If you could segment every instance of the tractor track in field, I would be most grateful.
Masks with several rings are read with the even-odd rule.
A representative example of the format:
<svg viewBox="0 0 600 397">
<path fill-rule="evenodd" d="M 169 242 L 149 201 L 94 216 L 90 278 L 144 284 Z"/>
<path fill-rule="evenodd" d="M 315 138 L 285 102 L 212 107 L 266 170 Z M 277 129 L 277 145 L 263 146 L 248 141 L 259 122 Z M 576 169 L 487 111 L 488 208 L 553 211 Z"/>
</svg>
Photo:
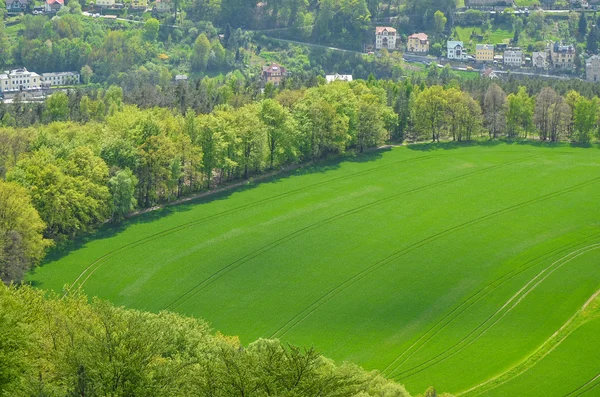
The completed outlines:
<svg viewBox="0 0 600 397">
<path fill-rule="evenodd" d="M 282 337 L 326 303 L 340 293 L 365 277 L 376 271 L 409 252 L 426 245 L 434 241 L 470 226 L 503 214 L 534 204 L 566 194 L 586 186 L 596 183 L 600 181 L 600 177 L 598 177 L 551 193 L 510 206 L 504 208 L 460 224 L 428 237 L 398 251 L 376 262 L 343 282 L 336 287 L 327 292 L 302 311 L 293 317 L 273 333 L 270 337 Z"/>
<path fill-rule="evenodd" d="M 598 374 L 583 385 L 578 387 L 578 388 L 565 395 L 564 397 L 572 397 L 570 396 L 576 397 L 580 396 L 597 387 L 600 385 L 600 373 Z"/>
<path fill-rule="evenodd" d="M 432 326 L 401 354 L 383 369 L 382 373 L 387 374 L 391 367 L 395 366 L 391 373 L 395 372 L 401 366 L 437 335 L 472 306 L 480 301 L 504 284 L 519 275 L 558 253 L 560 254 L 569 250 L 575 247 L 586 243 L 592 239 L 600 236 L 600 233 L 593 233 L 585 237 L 585 240 L 572 243 L 566 245 L 544 253 L 527 261 L 518 267 L 506 273 L 491 282 L 474 293 L 462 302 Z M 411 353 L 398 363 L 409 351 Z"/>
<path fill-rule="evenodd" d="M 457 354 L 475 342 L 507 315 L 530 293 L 553 273 L 567 263 L 576 258 L 586 253 L 600 248 L 600 243 L 596 243 L 576 250 L 555 261 L 541 271 L 534 277 L 530 280 L 494 313 L 462 339 L 446 350 L 418 365 L 393 376 L 394 379 L 407 379 L 431 367 L 440 363 Z M 506 311 L 504 309 L 516 300 Z M 543 277 L 539 281 L 535 282 L 539 277 Z M 487 325 L 490 321 L 494 321 L 491 324 Z M 477 335 L 475 333 L 481 330 Z M 456 346 L 458 349 L 453 350 Z M 533 286 L 529 287 L 534 282 Z"/>
<path fill-rule="evenodd" d="M 530 159 L 532 156 L 509 162 L 499 164 L 460 175 L 451 178 L 415 188 L 392 195 L 348 210 L 302 228 L 269 243 L 249 253 L 225 266 L 198 283 L 182 295 L 166 306 L 166 309 L 175 309 L 198 293 L 205 287 L 211 284 L 222 276 L 246 263 L 250 260 L 282 244 L 310 231 L 320 227 L 328 223 L 338 220 L 397 198 L 456 181 L 475 175 L 490 171 L 507 166 L 516 164 Z"/>
<path fill-rule="evenodd" d="M 600 295 L 600 290 L 598 290 L 585 302 L 583 306 L 576 311 L 556 332 L 547 339 L 534 351 L 517 364 L 505 371 L 489 379 L 462 392 L 457 393 L 456 396 L 472 395 L 474 397 L 486 392 L 494 389 L 512 380 L 526 372 L 549 355 L 561 345 L 565 340 L 582 326 L 592 320 L 585 320 L 577 324 L 569 330 L 569 328 L 579 317 L 583 315 L 588 305 Z M 581 389 L 597 378 L 595 378 L 575 390 Z M 497 381 L 503 377 L 507 377 L 500 382 L 495 384 L 490 383 Z M 555 339 L 557 341 L 546 349 L 546 346 L 554 342 Z M 518 372 L 510 374 L 514 371 Z M 540 351 L 543 354 L 539 355 Z M 567 331 L 561 334 L 565 330 Z"/>
<path fill-rule="evenodd" d="M 79 290 L 102 263 L 102 262 L 118 253 L 176 232 L 191 227 L 225 216 L 232 214 L 251 208 L 263 205 L 273 201 L 329 184 L 338 182 L 396 166 L 430 159 L 436 157 L 433 155 L 427 155 L 414 158 L 397 161 L 392 163 L 347 175 L 320 182 L 307 186 L 289 191 L 252 203 L 247 204 L 193 221 L 187 222 L 151 235 L 136 241 L 129 243 L 107 253 L 98 258 L 84 269 L 75 280 L 65 294 L 76 287 Z M 75 285 L 85 276 L 87 277 L 77 286 Z"/>
</svg>

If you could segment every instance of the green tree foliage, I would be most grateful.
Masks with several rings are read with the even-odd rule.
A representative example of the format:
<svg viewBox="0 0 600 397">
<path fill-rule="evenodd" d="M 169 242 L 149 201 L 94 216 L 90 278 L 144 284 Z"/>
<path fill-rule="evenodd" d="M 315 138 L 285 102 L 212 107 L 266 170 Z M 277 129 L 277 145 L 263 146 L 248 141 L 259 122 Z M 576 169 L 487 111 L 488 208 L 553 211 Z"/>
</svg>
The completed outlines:
<svg viewBox="0 0 600 397">
<path fill-rule="evenodd" d="M 443 12 L 439 10 L 435 12 L 434 17 L 434 28 L 435 32 L 439 35 L 440 34 L 444 31 L 446 27 L 447 19 Z"/>
<path fill-rule="evenodd" d="M 44 254 L 45 249 L 50 245 L 50 241 L 43 238 L 42 234 L 45 226 L 38 213 L 32 205 L 26 190 L 17 184 L 0 180 L 0 280 L 7 283 L 11 281 L 19 281 L 25 272 L 40 261 Z M 2 360 L 0 357 L 0 374 L 1 372 Z M 2 385 L 1 374 L 0 376 L 0 391 Z"/>
<path fill-rule="evenodd" d="M 518 93 L 515 93 L 508 95 L 507 100 L 506 123 L 507 136 L 512 139 L 519 137 L 527 138 L 528 134 L 532 131 L 533 127 L 534 101 L 528 94 L 525 87 L 520 87 Z"/>
<path fill-rule="evenodd" d="M 585 14 L 586 13 L 581 12 L 579 15 L 578 26 L 578 37 L 581 42 L 586 36 L 588 31 L 588 27 L 587 18 Z"/>
<path fill-rule="evenodd" d="M 598 52 L 598 43 L 600 40 L 600 34 L 599 29 L 597 25 L 593 25 L 589 32 L 588 36 L 587 37 L 587 45 L 586 47 L 588 52 L 594 54 Z"/>
<path fill-rule="evenodd" d="M 93 71 L 91 67 L 89 65 L 85 65 L 81 67 L 80 73 L 81 77 L 84 84 L 89 84 L 93 75 Z"/>
<path fill-rule="evenodd" d="M 361 153 L 365 148 L 374 147 L 383 144 L 388 136 L 388 132 L 385 127 L 385 119 L 383 115 L 385 108 L 380 102 L 379 98 L 373 94 L 364 94 L 359 97 L 358 108 L 358 114 L 357 133 L 356 137 L 358 147 Z"/>
<path fill-rule="evenodd" d="M 442 129 L 445 125 L 447 102 L 447 97 L 442 86 L 432 86 L 422 91 L 416 98 L 413 109 L 413 118 L 415 121 L 415 128 L 421 136 L 429 135 L 433 141 L 439 141 Z"/>
<path fill-rule="evenodd" d="M 294 122 L 289 111 L 276 101 L 271 99 L 268 99 L 261 102 L 261 107 L 259 113 L 259 117 L 261 121 L 265 126 L 267 136 L 268 156 L 268 162 L 271 169 L 277 164 L 295 160 L 297 156 L 297 133 L 296 135 L 297 126 Z"/>
<path fill-rule="evenodd" d="M 308 396 L 371 396 L 408 397 L 408 392 L 401 385 L 387 380 L 376 372 L 367 372 L 351 364 L 336 365 L 311 348 L 306 349 L 284 344 L 277 340 L 259 339 L 246 347 L 241 345 L 238 338 L 212 334 L 205 322 L 166 312 L 155 314 L 119 308 L 98 300 L 88 301 L 85 296 L 69 294 L 64 299 L 45 297 L 44 292 L 25 287 L 17 289 L 1 286 L 0 292 L 0 352 L 0 393 L 17 397 L 37 395 L 136 396 L 175 396 L 208 395 L 218 397 L 250 395 Z"/>
<path fill-rule="evenodd" d="M 187 3 L 186 11 L 187 15 L 191 20 L 196 21 L 214 21 L 218 17 L 221 10 L 221 0 L 194 0 Z"/>
<path fill-rule="evenodd" d="M 435 30 L 434 14 L 438 10 L 445 15 L 451 15 L 456 8 L 456 2 L 453 0 L 407 0 L 405 8 L 410 21 L 414 28 L 429 30 Z"/>
<path fill-rule="evenodd" d="M 600 113 L 600 104 L 598 98 L 596 97 L 589 99 L 580 96 L 576 101 L 573 109 L 574 129 L 574 140 L 579 143 L 588 143 L 591 139 L 597 133 Z"/>
<path fill-rule="evenodd" d="M 135 197 L 135 191 L 137 183 L 137 179 L 130 169 L 126 168 L 119 171 L 109 180 L 110 191 L 113 199 L 112 206 L 112 220 L 117 222 L 123 219 L 128 213 L 134 209 L 137 204 Z"/>
<path fill-rule="evenodd" d="M 197 71 L 203 71 L 207 69 L 211 48 L 210 42 L 205 34 L 200 34 L 195 41 L 193 49 L 193 53 L 191 59 L 192 70 Z"/>
<path fill-rule="evenodd" d="M 69 114 L 69 100 L 66 93 L 59 91 L 52 95 L 46 100 L 45 105 L 46 109 L 45 109 L 43 118 L 47 121 L 67 121 Z"/>
<path fill-rule="evenodd" d="M 160 26 L 160 24 L 158 20 L 154 18 L 149 18 L 144 24 L 144 31 L 143 35 L 145 40 L 152 42 L 157 40 Z"/>
<path fill-rule="evenodd" d="M 27 157 L 19 161 L 14 169 L 7 175 L 7 179 L 18 183 L 27 189 L 33 204 L 46 224 L 45 237 L 60 239 L 72 236 L 104 221 L 109 216 L 110 202 L 110 195 L 107 185 L 108 169 L 103 161 L 93 153 L 89 147 L 80 146 L 64 154 L 58 154 L 49 149 L 42 149 L 32 153 Z"/>
</svg>

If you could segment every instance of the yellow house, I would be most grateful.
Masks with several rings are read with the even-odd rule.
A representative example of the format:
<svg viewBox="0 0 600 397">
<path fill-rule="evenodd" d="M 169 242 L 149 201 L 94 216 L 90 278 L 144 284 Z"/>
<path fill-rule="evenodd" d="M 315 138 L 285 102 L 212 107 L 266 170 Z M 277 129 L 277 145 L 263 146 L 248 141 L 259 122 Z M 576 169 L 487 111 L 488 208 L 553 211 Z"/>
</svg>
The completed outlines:
<svg viewBox="0 0 600 397">
<path fill-rule="evenodd" d="M 423 33 L 416 33 L 408 37 L 407 42 L 407 52 L 429 53 L 429 42 L 427 34 Z"/>
<path fill-rule="evenodd" d="M 132 0 L 131 5 L 132 8 L 140 9 L 143 8 L 147 8 L 148 4 L 148 0 Z"/>
<path fill-rule="evenodd" d="M 494 45 L 488 44 L 477 44 L 476 46 L 475 59 L 478 62 L 493 62 L 494 58 Z"/>
</svg>

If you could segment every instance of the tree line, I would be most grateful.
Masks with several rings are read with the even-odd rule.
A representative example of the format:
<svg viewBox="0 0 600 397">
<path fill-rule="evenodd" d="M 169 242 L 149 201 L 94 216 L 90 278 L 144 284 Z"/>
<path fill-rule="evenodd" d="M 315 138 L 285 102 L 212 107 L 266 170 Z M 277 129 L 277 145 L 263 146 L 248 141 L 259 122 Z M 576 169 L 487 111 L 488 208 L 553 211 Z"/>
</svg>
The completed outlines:
<svg viewBox="0 0 600 397">
<path fill-rule="evenodd" d="M 34 127 L 18 126 L 23 115 L 36 114 L 25 107 L 13 117 L 10 112 L 22 105 L 6 105 L 0 132 L 0 177 L 6 181 L 0 186 L 5 192 L 24 191 L 18 200 L 8 198 L 14 194 L 4 193 L 4 206 L 14 209 L 1 214 L 0 259 L 0 277 L 6 282 L 20 279 L 25 271 L 36 264 L 50 245 L 73 238 L 109 220 L 119 222 L 132 210 L 169 202 L 233 180 L 245 178 L 292 164 L 311 161 L 342 154 L 351 149 L 359 152 L 386 142 L 494 139 L 537 139 L 550 142 L 568 141 L 586 145 L 599 138 L 600 102 L 597 96 L 585 97 L 572 89 L 563 95 L 548 86 L 533 94 L 524 85 L 507 94 L 499 84 L 481 81 L 473 92 L 462 89 L 454 79 L 443 85 L 405 80 L 399 82 L 370 79 L 350 83 L 318 84 L 314 87 L 294 90 L 269 86 L 253 100 L 241 85 L 232 87 L 231 81 L 213 89 L 218 95 L 229 92 L 202 112 L 177 104 L 175 109 L 155 107 L 144 109 L 125 103 L 122 89 L 114 86 L 93 96 L 58 93 L 49 98 L 39 111 L 41 119 L 51 122 Z M 16 212 L 39 214 L 29 224 L 17 216 Z"/>
<path fill-rule="evenodd" d="M 184 115 L 165 108 L 141 109 L 121 103 L 118 89 L 107 91 L 98 105 L 107 103 L 111 111 L 101 117 L 82 124 L 69 121 L 58 121 L 35 128 L 0 128 L 0 175 L 5 181 L 0 184 L 0 205 L 7 210 L 0 214 L 1 229 L 0 242 L 0 275 L 4 281 L 18 280 L 28 268 L 38 262 L 49 245 L 71 239 L 109 220 L 118 222 L 136 207 L 144 208 L 174 200 L 228 181 L 244 178 L 291 164 L 317 160 L 353 149 L 360 151 L 383 144 L 396 127 L 396 116 L 387 103 L 386 92 L 382 89 L 359 82 L 351 85 L 340 83 L 315 87 L 311 89 L 281 92 L 274 100 L 269 98 L 235 108 L 229 105 L 219 105 L 210 114 L 197 114 L 191 110 Z M 68 101 L 62 101 L 59 107 L 48 103 L 46 111 L 67 116 Z"/>
<path fill-rule="evenodd" d="M 458 141 L 469 140 L 475 136 L 487 133 L 490 139 L 504 138 L 513 139 L 525 139 L 532 138 L 550 142 L 569 141 L 581 144 L 587 144 L 600 137 L 600 110 L 598 97 L 587 98 L 575 91 L 569 91 L 565 96 L 561 96 L 552 87 L 545 87 L 536 95 L 530 95 L 525 87 L 521 86 L 517 92 L 507 95 L 499 85 L 492 83 L 483 94 L 481 103 L 476 101 L 468 94 L 454 87 L 431 86 L 412 94 L 414 98 L 412 110 L 412 118 L 414 126 L 412 138 L 419 139 L 429 136 L 432 140 L 449 139 Z"/>
</svg>

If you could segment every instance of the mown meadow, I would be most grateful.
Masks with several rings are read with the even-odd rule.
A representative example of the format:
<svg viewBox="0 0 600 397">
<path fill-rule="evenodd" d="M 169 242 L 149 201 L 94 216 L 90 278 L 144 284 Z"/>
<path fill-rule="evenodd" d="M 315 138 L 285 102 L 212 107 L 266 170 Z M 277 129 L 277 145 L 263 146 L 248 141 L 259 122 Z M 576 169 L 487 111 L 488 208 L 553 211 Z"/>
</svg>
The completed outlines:
<svg viewBox="0 0 600 397">
<path fill-rule="evenodd" d="M 537 359 L 526 361 L 587 303 L 600 286 L 600 212 L 596 210 L 600 193 L 600 152 L 597 147 L 572 147 L 567 144 L 502 143 L 492 142 L 484 144 L 421 144 L 376 151 L 309 166 L 207 198 L 137 216 L 120 225 L 104 227 L 94 234 L 53 252 L 27 279 L 37 287 L 55 290 L 78 289 L 125 307 L 154 311 L 168 310 L 204 318 L 216 329 L 228 335 L 239 335 L 243 344 L 264 336 L 315 348 L 335 360 L 355 362 L 368 369 L 378 369 L 416 394 L 430 385 L 457 395 L 539 395 L 543 387 L 547 395 L 589 393 L 600 371 L 600 360 L 592 353 L 581 359 L 582 349 L 597 341 L 598 320 L 584 321 Z M 526 365 L 493 387 L 483 384 L 525 361 Z M 570 381 L 556 386 L 558 373 Z"/>
</svg>

